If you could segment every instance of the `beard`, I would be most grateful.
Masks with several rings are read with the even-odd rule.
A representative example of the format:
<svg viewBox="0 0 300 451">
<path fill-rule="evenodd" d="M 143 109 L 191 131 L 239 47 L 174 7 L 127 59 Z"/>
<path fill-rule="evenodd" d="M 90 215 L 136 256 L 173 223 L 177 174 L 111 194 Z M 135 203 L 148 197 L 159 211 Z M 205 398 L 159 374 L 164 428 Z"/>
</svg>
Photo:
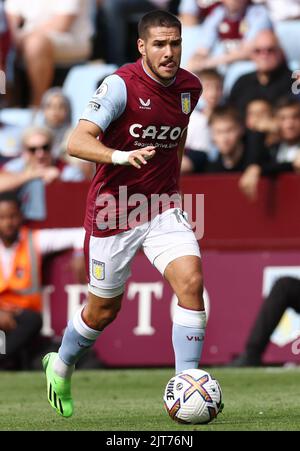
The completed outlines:
<svg viewBox="0 0 300 451">
<path fill-rule="evenodd" d="M 179 69 L 179 66 L 178 66 L 176 71 L 175 74 L 170 77 L 166 76 L 164 77 L 156 70 L 152 64 L 150 59 L 147 56 L 146 58 L 146 62 L 151 71 L 163 82 L 169 81 L 173 80 L 177 73 Z"/>
</svg>

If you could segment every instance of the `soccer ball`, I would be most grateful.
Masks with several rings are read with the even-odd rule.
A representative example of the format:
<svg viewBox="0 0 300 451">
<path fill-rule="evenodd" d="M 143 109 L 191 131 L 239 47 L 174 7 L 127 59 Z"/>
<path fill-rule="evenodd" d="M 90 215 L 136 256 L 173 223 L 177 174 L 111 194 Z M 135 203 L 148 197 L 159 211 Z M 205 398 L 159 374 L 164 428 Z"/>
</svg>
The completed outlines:
<svg viewBox="0 0 300 451">
<path fill-rule="evenodd" d="M 217 380 L 212 377 L 209 373 L 198 369 L 189 369 L 178 374 L 170 379 L 166 386 L 164 396 L 164 404 L 167 411 L 171 418 L 176 421 L 181 423 L 202 424 L 208 423 L 214 419 L 223 408 L 222 399 L 222 393 L 221 388 Z"/>
</svg>

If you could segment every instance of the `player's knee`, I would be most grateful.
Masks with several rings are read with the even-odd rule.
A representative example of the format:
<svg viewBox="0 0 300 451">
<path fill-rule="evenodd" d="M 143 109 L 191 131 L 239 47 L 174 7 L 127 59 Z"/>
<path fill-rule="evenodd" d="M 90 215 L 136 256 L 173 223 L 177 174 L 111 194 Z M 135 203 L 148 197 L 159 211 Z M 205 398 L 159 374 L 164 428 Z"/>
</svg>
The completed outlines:
<svg viewBox="0 0 300 451">
<path fill-rule="evenodd" d="M 117 316 L 120 309 L 120 305 L 116 305 L 107 307 L 104 307 L 99 305 L 98 308 L 89 309 L 85 309 L 84 315 L 84 319 L 89 327 L 96 330 L 101 330 L 103 329 L 115 320 Z"/>
<path fill-rule="evenodd" d="M 183 279 L 181 292 L 182 290 L 182 296 L 186 298 L 186 297 L 191 298 L 202 298 L 203 290 L 203 277 L 201 273 L 199 272 L 192 272 L 194 273 L 188 275 Z"/>
</svg>

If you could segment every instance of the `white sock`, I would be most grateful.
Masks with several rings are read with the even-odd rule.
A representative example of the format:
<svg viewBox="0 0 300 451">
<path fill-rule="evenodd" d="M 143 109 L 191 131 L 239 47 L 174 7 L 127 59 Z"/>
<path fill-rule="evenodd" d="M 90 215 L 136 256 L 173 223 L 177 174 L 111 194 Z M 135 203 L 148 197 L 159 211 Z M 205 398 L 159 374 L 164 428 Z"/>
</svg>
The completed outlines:
<svg viewBox="0 0 300 451">
<path fill-rule="evenodd" d="M 194 368 L 198 368 L 199 362 L 202 352 L 206 323 L 206 316 L 205 311 L 195 311 L 183 308 L 177 305 L 175 309 L 175 313 L 173 319 L 173 329 L 172 338 L 175 357 L 176 374 L 185 370 Z"/>
<path fill-rule="evenodd" d="M 54 362 L 53 367 L 54 372 L 59 376 L 63 378 L 70 378 L 72 375 L 75 368 L 75 365 L 68 365 L 61 360 L 62 359 L 58 355 Z"/>
</svg>

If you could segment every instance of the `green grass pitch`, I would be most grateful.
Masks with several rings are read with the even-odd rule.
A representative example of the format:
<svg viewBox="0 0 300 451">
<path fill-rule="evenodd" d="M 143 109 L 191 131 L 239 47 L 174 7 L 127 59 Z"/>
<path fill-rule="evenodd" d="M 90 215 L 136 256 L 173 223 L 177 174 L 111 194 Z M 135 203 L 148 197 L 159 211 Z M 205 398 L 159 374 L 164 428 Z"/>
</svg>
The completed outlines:
<svg viewBox="0 0 300 451">
<path fill-rule="evenodd" d="M 72 418 L 64 419 L 56 415 L 46 401 L 44 375 L 40 373 L 10 373 L 0 372 L 0 430 L 85 430 L 124 431 L 184 431 L 203 430 L 207 431 L 240 430 L 300 430 L 300 368 L 288 369 L 275 368 L 247 369 L 211 368 L 207 370 L 220 381 L 223 392 L 225 407 L 223 413 L 214 421 L 208 425 L 197 426 L 181 425 L 172 421 L 164 411 L 162 397 L 165 385 L 172 375 L 172 369 L 142 369 L 120 370 L 78 371 L 73 377 L 73 392 L 76 410 Z"/>
</svg>

